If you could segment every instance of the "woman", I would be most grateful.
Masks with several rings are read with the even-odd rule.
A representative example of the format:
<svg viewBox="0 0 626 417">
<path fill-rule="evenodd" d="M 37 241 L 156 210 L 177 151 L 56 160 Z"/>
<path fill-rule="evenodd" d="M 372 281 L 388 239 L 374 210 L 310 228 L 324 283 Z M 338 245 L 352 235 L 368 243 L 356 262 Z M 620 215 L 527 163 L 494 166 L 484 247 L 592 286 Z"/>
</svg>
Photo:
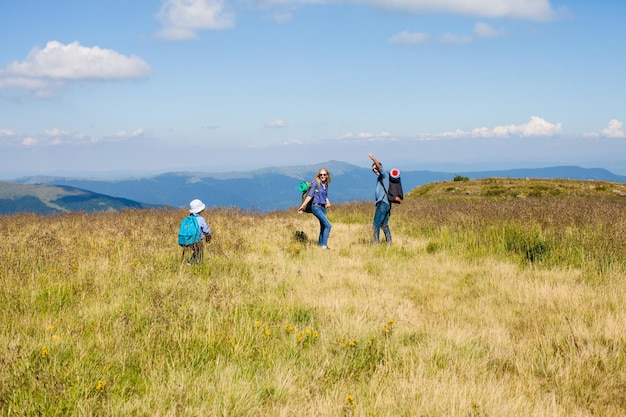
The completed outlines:
<svg viewBox="0 0 626 417">
<path fill-rule="evenodd" d="M 332 226 L 326 215 L 326 211 L 330 204 L 327 193 L 328 187 L 331 181 L 331 177 L 327 169 L 321 167 L 317 173 L 314 182 L 312 183 L 307 196 L 298 209 L 298 213 L 302 213 L 308 202 L 312 199 L 312 214 L 319 220 L 320 226 L 320 232 L 318 240 L 318 244 L 321 249 L 328 249 L 327 243 L 330 231 Z"/>
</svg>

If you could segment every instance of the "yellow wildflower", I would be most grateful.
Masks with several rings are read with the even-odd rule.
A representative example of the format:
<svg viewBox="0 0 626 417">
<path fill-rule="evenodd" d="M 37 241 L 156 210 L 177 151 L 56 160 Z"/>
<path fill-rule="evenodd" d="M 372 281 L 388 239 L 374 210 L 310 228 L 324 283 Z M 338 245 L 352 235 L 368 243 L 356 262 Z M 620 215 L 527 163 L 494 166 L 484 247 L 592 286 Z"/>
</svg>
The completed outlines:
<svg viewBox="0 0 626 417">
<path fill-rule="evenodd" d="M 97 384 L 96 389 L 99 393 L 102 393 L 104 391 L 105 387 L 105 381 L 101 379 L 100 379 Z"/>
</svg>

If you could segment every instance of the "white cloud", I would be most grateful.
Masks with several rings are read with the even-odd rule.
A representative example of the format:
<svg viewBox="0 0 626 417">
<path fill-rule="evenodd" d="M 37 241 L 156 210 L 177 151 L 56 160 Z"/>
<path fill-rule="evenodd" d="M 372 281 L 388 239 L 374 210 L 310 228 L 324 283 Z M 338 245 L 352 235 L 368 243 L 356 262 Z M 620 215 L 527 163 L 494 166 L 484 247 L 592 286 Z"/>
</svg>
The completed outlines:
<svg viewBox="0 0 626 417">
<path fill-rule="evenodd" d="M 491 25 L 481 22 L 477 22 L 474 28 L 474 33 L 477 37 L 484 38 L 492 38 L 499 37 L 504 35 L 504 30 L 500 29 L 494 29 Z"/>
<path fill-rule="evenodd" d="M 95 137 L 90 136 L 80 133 L 71 132 L 56 128 L 54 128 L 45 131 L 39 135 L 39 141 L 41 145 L 66 145 L 75 144 L 94 143 L 98 141 Z"/>
<path fill-rule="evenodd" d="M 389 43 L 397 44 L 410 45 L 417 45 L 426 43 L 429 39 L 429 35 L 425 33 L 415 32 L 411 32 L 404 30 L 394 35 L 389 39 Z"/>
<path fill-rule="evenodd" d="M 43 91 L 50 88 L 54 85 L 61 87 L 62 83 L 52 80 L 46 80 L 42 78 L 32 78 L 25 76 L 11 74 L 6 70 L 0 69 L 0 88 L 21 88 L 33 91 Z"/>
<path fill-rule="evenodd" d="M 10 76 L 21 77 L 37 82 L 41 82 L 43 78 L 62 80 L 78 80 L 142 78 L 151 72 L 150 67 L 142 60 L 135 56 L 127 57 L 109 49 L 103 49 L 96 46 L 90 48 L 82 46 L 77 42 L 64 45 L 57 41 L 50 41 L 43 50 L 36 48 L 32 49 L 25 61 L 12 63 L 0 72 L 1 76 L 6 77 Z"/>
<path fill-rule="evenodd" d="M 601 131 L 601 135 L 606 137 L 613 138 L 622 138 L 626 137 L 626 133 L 622 129 L 623 123 L 616 119 L 609 120 L 609 126 Z"/>
<path fill-rule="evenodd" d="M 43 135 L 50 137 L 53 137 L 66 136 L 70 134 L 69 132 L 62 130 L 58 128 L 54 128 L 44 131 Z"/>
<path fill-rule="evenodd" d="M 72 132 L 57 128 L 52 128 L 37 134 L 20 134 L 8 131 L 0 130 L 0 137 L 5 137 L 8 145 L 14 145 L 19 144 L 30 147 L 39 146 L 58 146 L 63 145 L 67 146 L 93 144 L 107 142 L 121 142 L 145 137 L 145 130 L 140 128 L 130 131 L 120 131 L 116 133 L 97 137 L 78 132 Z M 6 132 L 5 136 L 2 132 Z"/>
<path fill-rule="evenodd" d="M 23 88 L 29 90 L 38 95 L 44 96 L 49 95 L 50 91 L 61 87 L 70 81 L 93 80 L 113 80 L 141 78 L 151 74 L 151 68 L 146 62 L 135 56 L 128 57 L 111 50 L 98 47 L 85 47 L 76 42 L 65 45 L 57 41 L 49 41 L 44 49 L 33 48 L 29 53 L 24 61 L 12 63 L 0 70 L 0 88 Z"/>
<path fill-rule="evenodd" d="M 517 125 L 511 125 L 497 126 L 490 129 L 486 127 L 475 128 L 468 132 L 458 129 L 454 131 L 442 133 L 436 136 L 447 138 L 474 137 L 490 138 L 493 137 L 510 137 L 514 136 L 521 137 L 552 136 L 559 135 L 562 131 L 562 123 L 555 124 L 548 122 L 542 118 L 537 116 L 533 116 L 528 123 Z"/>
<path fill-rule="evenodd" d="M 436 136 L 440 136 L 446 138 L 456 138 L 469 136 L 468 132 L 462 131 L 464 130 L 456 129 L 458 130 L 447 132 L 442 133 L 439 135 L 434 135 Z M 477 130 L 475 128 L 472 132 L 472 133 Z M 485 129 L 487 128 L 480 128 L 482 129 L 478 129 L 479 130 Z"/>
<path fill-rule="evenodd" d="M 143 138 L 145 133 L 143 129 L 136 129 L 132 131 L 121 130 L 112 136 L 108 136 L 101 139 L 112 142 L 127 140 L 132 139 Z"/>
<path fill-rule="evenodd" d="M 276 120 L 265 123 L 265 125 L 263 126 L 270 128 L 281 128 L 286 127 L 288 126 L 286 122 L 283 120 L 278 119 Z"/>
<path fill-rule="evenodd" d="M 418 32 L 412 32 L 405 30 L 396 34 L 389 39 L 389 43 L 408 45 L 418 45 L 423 44 L 429 41 L 430 35 L 426 33 Z M 480 38 L 492 38 L 502 36 L 505 32 L 502 30 L 497 30 L 488 24 L 480 22 L 474 26 L 474 35 Z M 471 43 L 474 40 L 472 36 L 466 35 L 460 35 L 452 33 L 444 33 L 439 36 L 439 42 L 445 44 L 462 45 Z"/>
<path fill-rule="evenodd" d="M 38 143 L 38 140 L 34 138 L 30 137 L 27 137 L 22 140 L 22 144 L 27 147 L 34 146 Z"/>
<path fill-rule="evenodd" d="M 144 130 L 140 128 L 138 129 L 133 130 L 135 131 L 122 131 L 118 132 L 113 136 L 118 139 L 128 139 L 142 137 L 144 134 Z"/>
<path fill-rule="evenodd" d="M 364 140 L 368 141 L 389 140 L 395 140 L 391 133 L 385 131 L 381 131 L 380 133 L 365 132 L 361 132 L 356 134 L 349 132 L 343 134 L 339 136 L 339 140 L 348 140 L 355 139 L 360 141 Z"/>
<path fill-rule="evenodd" d="M 157 33 L 157 36 L 169 40 L 180 40 L 193 39 L 197 38 L 197 30 L 214 30 L 227 29 L 233 27 L 235 21 L 233 13 L 225 10 L 225 0 L 165 0 L 162 5 L 157 17 L 161 22 L 163 26 L 161 30 Z"/>
</svg>

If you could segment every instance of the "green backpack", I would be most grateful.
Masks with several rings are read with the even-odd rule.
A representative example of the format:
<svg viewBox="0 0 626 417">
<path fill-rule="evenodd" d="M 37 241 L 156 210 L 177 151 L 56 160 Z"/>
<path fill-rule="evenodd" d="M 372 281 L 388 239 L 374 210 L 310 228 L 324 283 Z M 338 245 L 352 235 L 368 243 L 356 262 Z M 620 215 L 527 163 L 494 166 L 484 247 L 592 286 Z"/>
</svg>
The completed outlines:
<svg viewBox="0 0 626 417">
<path fill-rule="evenodd" d="M 301 192 L 301 205 L 306 198 L 312 184 L 312 182 L 301 181 L 297 189 Z M 317 183 L 315 191 L 314 190 L 314 195 L 303 210 L 304 212 L 308 213 L 312 213 L 312 205 L 315 195 L 319 190 L 319 183 Z"/>
</svg>

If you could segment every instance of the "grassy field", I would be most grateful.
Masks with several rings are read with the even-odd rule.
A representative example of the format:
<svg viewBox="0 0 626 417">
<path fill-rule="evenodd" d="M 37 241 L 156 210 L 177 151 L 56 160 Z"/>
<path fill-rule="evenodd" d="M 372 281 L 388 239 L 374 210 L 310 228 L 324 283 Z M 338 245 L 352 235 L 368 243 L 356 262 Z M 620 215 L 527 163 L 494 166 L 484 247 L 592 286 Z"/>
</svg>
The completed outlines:
<svg viewBox="0 0 626 417">
<path fill-rule="evenodd" d="M 333 224 L 328 252 L 316 248 L 317 223 L 313 216 L 289 211 L 262 214 L 217 208 L 204 214 L 215 235 L 203 264 L 191 267 L 182 262 L 175 235 L 185 210 L 142 210 L 94 214 L 76 213 L 54 216 L 16 215 L 0 217 L 0 416 L 626 416 L 626 200 L 618 184 L 560 181 L 515 183 L 496 179 L 433 184 L 414 190 L 401 206 L 394 206 L 391 221 L 394 246 L 370 244 L 372 203 L 352 203 L 330 207 L 328 216 Z M 295 240 L 297 230 L 305 231 L 309 242 Z"/>
</svg>

